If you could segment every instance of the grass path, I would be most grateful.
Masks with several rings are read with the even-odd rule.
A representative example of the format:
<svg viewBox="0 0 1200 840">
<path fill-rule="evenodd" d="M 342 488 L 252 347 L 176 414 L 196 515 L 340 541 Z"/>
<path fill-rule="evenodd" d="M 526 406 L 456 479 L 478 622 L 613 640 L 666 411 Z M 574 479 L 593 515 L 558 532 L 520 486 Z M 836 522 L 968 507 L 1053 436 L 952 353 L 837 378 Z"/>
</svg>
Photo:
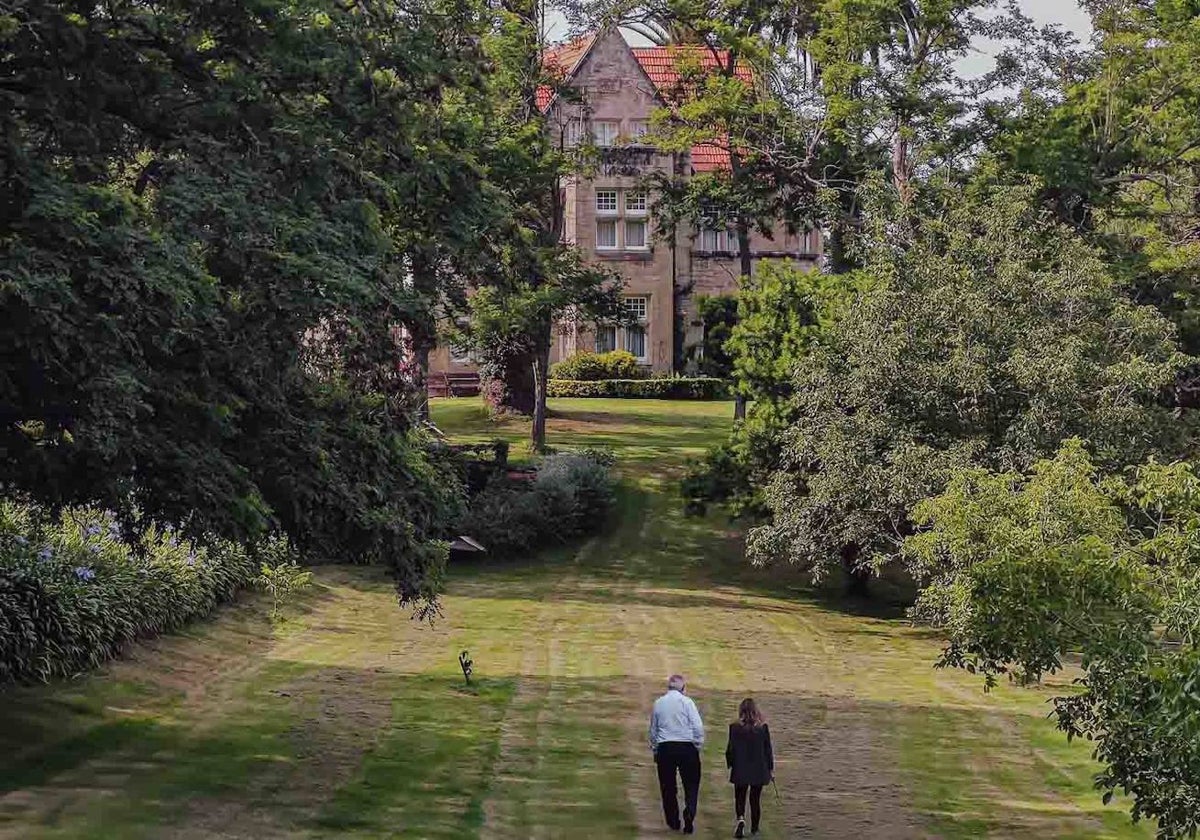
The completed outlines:
<svg viewBox="0 0 1200 840">
<path fill-rule="evenodd" d="M 371 569 L 321 569 L 318 588 L 286 625 L 271 628 L 254 598 L 223 612 L 218 620 L 141 647 L 97 675 L 56 686 L 8 691 L 0 713 L 0 837 L 179 838 L 369 837 L 456 838 L 665 837 L 644 730 L 648 708 L 669 672 L 684 671 L 709 726 L 698 837 L 729 837 L 732 797 L 723 769 L 724 726 L 744 694 L 754 693 L 770 717 L 779 759 L 780 802 L 765 796 L 766 838 L 1129 838 L 1153 836 L 1149 828 L 1131 826 L 1118 804 L 1104 808 L 1091 788 L 1087 746 L 1066 744 L 1045 719 L 1048 692 L 1002 688 L 988 695 L 966 675 L 933 670 L 938 640 L 896 618 L 858 615 L 812 596 L 779 572 L 749 570 L 741 563 L 739 536 L 720 518 L 684 519 L 673 490 L 684 461 L 724 435 L 731 409 L 724 404 L 584 401 L 556 402 L 550 437 L 554 446 L 607 445 L 619 449 L 624 486 L 612 528 L 602 537 L 518 563 L 452 569 L 441 620 L 421 625 L 395 607 L 388 582 Z M 436 421 L 458 438 L 520 437 L 524 427 L 490 425 L 475 400 L 449 400 L 436 405 Z M 474 660 L 479 684 L 463 689 L 455 657 L 466 648 Z"/>
</svg>

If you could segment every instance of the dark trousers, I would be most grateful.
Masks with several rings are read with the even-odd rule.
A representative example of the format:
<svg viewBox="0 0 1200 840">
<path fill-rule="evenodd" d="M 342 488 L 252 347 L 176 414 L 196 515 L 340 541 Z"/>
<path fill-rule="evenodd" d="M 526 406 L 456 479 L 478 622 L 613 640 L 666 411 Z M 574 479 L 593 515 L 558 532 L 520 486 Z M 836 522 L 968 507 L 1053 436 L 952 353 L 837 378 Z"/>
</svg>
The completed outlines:
<svg viewBox="0 0 1200 840">
<path fill-rule="evenodd" d="M 744 818 L 747 796 L 749 792 L 749 797 L 751 817 L 751 830 L 757 830 L 760 824 L 761 814 L 761 794 L 763 789 L 763 785 L 735 785 L 735 809 L 737 818 Z"/>
<path fill-rule="evenodd" d="M 655 757 L 666 823 L 674 831 L 680 828 L 680 816 L 677 795 L 676 772 L 682 780 L 685 800 L 684 825 L 689 827 L 693 822 L 698 808 L 698 795 L 701 777 L 701 764 L 699 752 L 694 744 L 685 742 L 666 742 L 658 745 Z"/>
</svg>

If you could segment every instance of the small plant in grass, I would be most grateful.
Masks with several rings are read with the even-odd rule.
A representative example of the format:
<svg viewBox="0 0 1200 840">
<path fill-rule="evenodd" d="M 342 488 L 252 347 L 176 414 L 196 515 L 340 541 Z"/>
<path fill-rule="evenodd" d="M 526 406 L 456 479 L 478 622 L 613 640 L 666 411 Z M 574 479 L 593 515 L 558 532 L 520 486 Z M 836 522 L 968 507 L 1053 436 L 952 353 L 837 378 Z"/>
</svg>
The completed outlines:
<svg viewBox="0 0 1200 840">
<path fill-rule="evenodd" d="M 269 562 L 263 562 L 260 568 L 260 573 L 255 579 L 255 583 L 272 597 L 271 619 L 277 620 L 281 619 L 282 608 L 288 604 L 295 593 L 306 589 L 312 585 L 312 573 L 301 567 L 292 559 L 282 561 L 278 561 L 273 564 Z"/>
</svg>

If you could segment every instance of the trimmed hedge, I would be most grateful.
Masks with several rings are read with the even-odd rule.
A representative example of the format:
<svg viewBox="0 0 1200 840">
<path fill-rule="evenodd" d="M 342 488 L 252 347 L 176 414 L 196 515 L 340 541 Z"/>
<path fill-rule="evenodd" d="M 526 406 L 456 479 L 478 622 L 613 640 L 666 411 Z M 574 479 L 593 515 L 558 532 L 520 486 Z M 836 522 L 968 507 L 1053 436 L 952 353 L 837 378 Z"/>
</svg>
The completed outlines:
<svg viewBox="0 0 1200 840">
<path fill-rule="evenodd" d="M 726 380 L 709 377 L 676 377 L 639 380 L 617 379 L 586 381 L 551 379 L 548 384 L 547 393 L 549 397 L 657 399 L 704 400 L 729 399 L 730 387 Z"/>
<path fill-rule="evenodd" d="M 551 366 L 549 373 L 551 379 L 583 381 L 594 381 L 612 379 L 641 379 L 646 377 L 646 371 L 638 365 L 636 357 L 626 351 L 617 350 L 604 353 L 580 352 Z"/>
<path fill-rule="evenodd" d="M 139 536 L 136 546 L 124 541 L 120 525 L 111 513 L 86 508 L 70 509 L 55 517 L 32 505 L 0 499 L 0 682 L 31 682 L 71 676 L 116 656 L 128 642 L 169 631 L 208 613 L 253 581 L 261 561 L 285 557 L 289 551 L 283 539 L 263 543 L 253 556 L 235 544 L 221 541 L 204 546 L 183 538 L 171 529 L 151 527 Z"/>
</svg>

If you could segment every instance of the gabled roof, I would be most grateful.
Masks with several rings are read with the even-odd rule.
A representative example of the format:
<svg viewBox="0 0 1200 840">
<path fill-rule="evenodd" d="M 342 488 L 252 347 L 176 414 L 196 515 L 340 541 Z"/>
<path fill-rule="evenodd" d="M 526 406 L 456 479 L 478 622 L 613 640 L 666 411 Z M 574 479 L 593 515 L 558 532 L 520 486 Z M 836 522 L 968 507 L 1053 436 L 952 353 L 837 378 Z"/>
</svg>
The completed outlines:
<svg viewBox="0 0 1200 840">
<path fill-rule="evenodd" d="M 706 71 L 721 69 L 728 60 L 728 52 L 724 50 L 713 50 L 702 45 L 670 45 L 664 46 L 629 48 L 631 53 L 647 76 L 664 102 L 676 101 L 686 93 L 687 83 L 684 71 L 696 67 Z M 543 66 L 564 81 L 568 81 L 574 76 L 596 40 L 597 35 L 592 33 L 547 49 L 543 56 Z M 697 144 L 691 151 L 692 169 L 698 172 L 723 171 L 730 167 L 729 151 L 713 144 Z M 543 110 L 547 110 L 555 97 L 552 87 L 544 86 L 537 90 L 537 106 Z M 751 68 L 743 62 L 738 62 L 735 71 L 736 77 L 747 83 L 754 81 Z"/>
<path fill-rule="evenodd" d="M 572 78 L 596 39 L 596 34 L 592 33 L 548 48 L 543 54 L 542 61 L 543 67 L 553 75 L 563 80 Z M 537 93 L 537 107 L 543 111 L 548 108 L 554 97 L 554 90 L 549 86 L 539 86 Z"/>
<path fill-rule="evenodd" d="M 705 71 L 722 69 L 728 61 L 728 51 L 711 49 L 702 45 L 672 45 L 630 49 L 632 53 L 662 95 L 669 97 L 679 91 L 682 83 L 680 68 L 698 67 Z M 739 61 L 735 67 L 735 76 L 748 84 L 753 81 L 751 69 L 745 62 Z"/>
</svg>

